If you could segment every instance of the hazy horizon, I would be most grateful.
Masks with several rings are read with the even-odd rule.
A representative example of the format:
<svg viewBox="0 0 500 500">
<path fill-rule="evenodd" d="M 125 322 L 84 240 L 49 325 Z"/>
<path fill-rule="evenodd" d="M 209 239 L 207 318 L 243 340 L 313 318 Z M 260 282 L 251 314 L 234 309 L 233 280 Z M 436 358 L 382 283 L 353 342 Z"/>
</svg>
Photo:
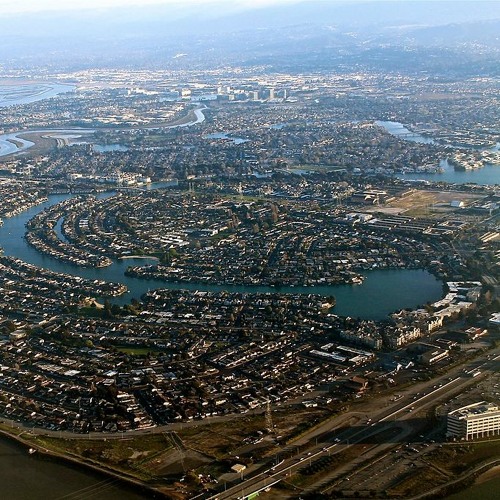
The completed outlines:
<svg viewBox="0 0 500 500">
<path fill-rule="evenodd" d="M 115 8 L 132 7 L 166 6 L 183 9 L 193 7 L 224 6 L 233 10 L 244 9 L 257 9 L 265 7 L 277 7 L 289 5 L 309 3 L 321 3 L 332 6 L 369 3 L 385 3 L 389 2 L 403 4 L 416 3 L 429 3 L 454 2 L 454 0 L 73 0 L 68 3 L 62 3 L 58 0 L 0 0 L 0 17 L 26 13 L 44 13 L 48 12 L 81 11 L 106 10 Z M 496 0 L 482 0 L 493 4 Z"/>
<path fill-rule="evenodd" d="M 63 4 L 57 0 L 23 0 L 14 2 L 10 0 L 0 0 L 0 16 L 7 14 L 17 14 L 29 12 L 47 12 L 54 11 L 59 12 L 73 10 L 99 10 L 124 7 L 145 6 L 162 6 L 183 7 L 190 6 L 206 6 L 212 4 L 226 4 L 234 7 L 255 8 L 267 6 L 299 3 L 315 1 L 316 0 L 181 0 L 74 0 L 69 3 Z M 338 3 L 368 1 L 374 0 L 334 0 L 330 3 Z M 326 2 L 329 0 L 322 0 Z"/>
<path fill-rule="evenodd" d="M 500 20 L 500 2 L 463 0 L 455 2 L 448 0 L 293 0 L 147 0 L 138 4 L 136 0 L 81 0 L 60 5 L 55 0 L 25 1 L 0 0 L 0 62 L 5 68 L 53 65 L 75 68 L 96 66 L 185 67 L 210 67 L 228 64 L 247 64 L 280 67 L 288 61 L 301 60 L 304 68 L 343 65 L 347 54 L 356 54 L 367 64 L 393 65 L 392 60 L 403 58 L 407 47 L 436 47 L 458 50 L 466 44 L 487 48 L 492 67 L 500 44 L 497 33 Z M 431 65 L 436 59 L 422 53 L 422 60 Z M 370 56 L 368 50 L 383 51 L 374 58 Z M 178 53 L 187 54 L 182 60 L 174 59 Z"/>
</svg>

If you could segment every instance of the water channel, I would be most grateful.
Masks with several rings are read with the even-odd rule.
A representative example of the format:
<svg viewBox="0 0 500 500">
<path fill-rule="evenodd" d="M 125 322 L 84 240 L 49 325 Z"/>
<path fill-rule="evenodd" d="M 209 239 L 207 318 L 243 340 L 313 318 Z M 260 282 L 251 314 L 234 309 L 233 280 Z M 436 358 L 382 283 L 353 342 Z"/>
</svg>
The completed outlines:
<svg viewBox="0 0 500 500">
<path fill-rule="evenodd" d="M 93 145 L 93 149 L 95 152 L 102 153 L 113 152 L 117 151 L 121 152 L 125 152 L 129 150 L 129 148 L 123 145 L 119 144 L 109 144 L 105 145 L 95 144 Z"/>
<path fill-rule="evenodd" d="M 66 194 L 61 195 L 50 195 L 48 201 L 11 218 L 5 219 L 0 231 L 0 243 L 5 255 L 14 256 L 34 265 L 55 271 L 89 278 L 124 283 L 130 292 L 113 300 L 116 304 L 126 304 L 133 298 L 139 299 L 147 290 L 159 288 L 219 291 L 223 290 L 246 293 L 258 292 L 303 293 L 310 293 L 336 297 L 337 303 L 332 312 L 340 315 L 370 319 L 381 319 L 394 310 L 422 305 L 430 301 L 438 300 L 442 295 L 442 283 L 431 274 L 422 269 L 398 270 L 373 270 L 365 273 L 366 278 L 362 285 L 346 285 L 299 287 L 246 286 L 242 285 L 209 285 L 194 283 L 169 283 L 158 280 L 145 280 L 125 276 L 124 273 L 129 265 L 143 265 L 149 262 L 144 259 L 127 259 L 115 261 L 111 266 L 103 268 L 84 268 L 62 262 L 40 253 L 26 243 L 24 236 L 26 222 L 44 208 L 64 200 L 72 195 Z M 109 193 L 101 193 L 99 197 L 111 196 Z"/>
<path fill-rule="evenodd" d="M 456 184 L 463 184 L 474 183 L 480 185 L 495 185 L 500 184 L 500 165 L 487 164 L 483 167 L 478 169 L 461 171 L 455 169 L 446 159 L 440 160 L 440 166 L 443 172 L 429 173 L 412 173 L 398 174 L 397 177 L 403 180 L 412 180 L 416 181 L 421 180 L 432 182 L 444 182 Z M 431 138 L 425 137 L 406 128 L 402 123 L 390 121 L 376 121 L 375 123 L 383 128 L 392 135 L 411 142 L 426 144 L 435 144 L 436 142 Z M 500 151 L 500 143 L 488 150 L 492 151 Z"/>
<path fill-rule="evenodd" d="M 227 133 L 219 132 L 221 133 L 213 133 L 203 136 L 204 139 L 213 139 L 226 140 L 231 142 L 236 145 L 242 144 L 250 141 L 249 139 L 245 139 L 240 137 L 235 137 Z"/>
<path fill-rule="evenodd" d="M 392 121 L 375 121 L 375 124 L 384 128 L 388 132 L 392 135 L 396 136 L 408 141 L 413 142 L 425 144 L 433 144 L 436 142 L 431 138 L 425 137 L 420 134 L 411 131 L 402 124 L 403 123 Z"/>
<path fill-rule="evenodd" d="M 25 131 L 6 134 L 0 134 L 0 157 L 24 151 L 35 145 L 34 142 L 24 138 L 21 136 L 28 134 L 43 134 L 48 137 L 56 139 L 76 139 L 89 134 L 93 134 L 96 130 L 90 129 L 73 128 L 71 129 L 42 129 Z"/>
</svg>

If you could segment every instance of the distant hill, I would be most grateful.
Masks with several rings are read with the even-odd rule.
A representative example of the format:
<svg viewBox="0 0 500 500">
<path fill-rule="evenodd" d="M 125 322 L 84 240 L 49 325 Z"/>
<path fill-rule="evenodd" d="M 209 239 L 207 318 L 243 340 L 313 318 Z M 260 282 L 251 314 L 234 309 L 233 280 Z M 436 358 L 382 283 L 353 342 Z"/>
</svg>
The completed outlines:
<svg viewBox="0 0 500 500">
<path fill-rule="evenodd" d="M 351 2 L 319 0 L 314 2 L 300 2 L 293 5 L 268 7 L 240 12 L 220 17 L 217 23 L 218 27 L 228 29 L 239 29 L 251 26 L 262 28 L 302 24 L 332 25 L 341 29 L 370 28 L 370 31 L 377 31 L 389 26 L 396 26 L 423 25 L 432 26 L 444 24 L 500 19 L 500 2 L 480 0 L 451 1 L 447 0 L 426 1 L 396 0 L 389 1 L 379 0 Z"/>
<path fill-rule="evenodd" d="M 500 2 L 480 0 L 451 1 L 447 0 L 425 1 L 420 0 L 364 1 L 318 0 L 257 8 L 242 8 L 227 2 L 215 1 L 211 4 L 204 4 L 203 8 L 184 3 L 159 5 L 146 5 L 76 11 L 61 11 L 31 14 L 13 15 L 0 15 L 0 37 L 15 36 L 26 37 L 71 35 L 86 38 L 97 34 L 124 37 L 134 34 L 154 37 L 158 35 L 187 34 L 215 31 L 234 31 L 291 26 L 301 24 L 330 25 L 340 29 L 369 28 L 373 32 L 389 27 L 408 26 L 425 26 L 500 19 Z"/>
<path fill-rule="evenodd" d="M 460 65 L 470 60 L 478 62 L 476 49 L 464 53 L 464 47 L 483 47 L 482 60 L 487 57 L 485 68 L 495 67 L 489 61 L 498 58 L 500 11 L 500 2 L 482 1 L 353 1 L 318 0 L 270 7 L 246 8 L 219 0 L 200 9 L 190 4 L 148 5 L 122 8 L 15 15 L 0 15 L 0 65 L 23 67 L 39 64 L 49 68 L 74 69 L 92 67 L 193 68 L 214 67 L 227 64 L 262 64 L 275 69 L 287 69 L 328 70 L 345 68 L 354 63 L 371 69 L 376 63 L 383 70 L 395 69 L 400 63 L 409 67 L 407 49 L 414 46 L 419 50 L 415 69 L 424 70 L 432 62 L 437 69 L 441 60 L 448 65 L 447 58 L 454 57 L 452 50 L 460 51 Z M 186 58 L 172 60 L 176 53 L 187 53 Z M 435 49 L 432 61 L 427 61 L 430 49 Z"/>
<path fill-rule="evenodd" d="M 485 46 L 500 48 L 500 19 L 489 21 L 481 21 L 457 23 L 421 28 L 409 29 L 399 33 L 398 39 L 407 43 L 411 42 L 416 45 L 425 46 L 456 47 L 466 44 L 477 44 Z"/>
</svg>

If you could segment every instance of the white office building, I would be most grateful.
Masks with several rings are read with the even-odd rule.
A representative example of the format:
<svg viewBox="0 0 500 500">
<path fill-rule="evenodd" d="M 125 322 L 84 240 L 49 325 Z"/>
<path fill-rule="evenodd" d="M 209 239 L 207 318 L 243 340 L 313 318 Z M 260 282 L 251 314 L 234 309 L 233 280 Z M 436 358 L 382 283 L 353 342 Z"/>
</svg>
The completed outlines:
<svg viewBox="0 0 500 500">
<path fill-rule="evenodd" d="M 467 440 L 491 436 L 500 434 L 500 409 L 498 405 L 488 403 L 484 402 L 475 403 L 449 412 L 447 418 L 447 436 Z"/>
</svg>

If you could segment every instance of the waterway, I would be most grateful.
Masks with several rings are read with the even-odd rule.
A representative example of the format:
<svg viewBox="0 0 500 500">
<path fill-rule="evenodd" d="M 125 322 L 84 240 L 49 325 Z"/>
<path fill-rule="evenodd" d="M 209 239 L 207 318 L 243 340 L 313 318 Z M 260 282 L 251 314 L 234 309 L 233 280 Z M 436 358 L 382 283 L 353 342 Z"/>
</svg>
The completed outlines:
<svg viewBox="0 0 500 500">
<path fill-rule="evenodd" d="M 221 133 L 213 133 L 203 136 L 204 139 L 213 139 L 228 140 L 232 142 L 236 145 L 242 144 L 250 141 L 249 139 L 245 139 L 240 137 L 236 137 L 232 136 L 227 133 L 219 132 Z"/>
<path fill-rule="evenodd" d="M 433 182 L 444 182 L 458 184 L 463 184 L 474 183 L 480 185 L 496 185 L 500 184 L 500 165 L 487 164 L 482 168 L 474 170 L 467 170 L 463 171 L 457 170 L 446 160 L 442 160 L 439 166 L 443 169 L 443 173 L 415 173 L 397 174 L 397 177 L 403 180 L 423 180 Z"/>
<path fill-rule="evenodd" d="M 0 157 L 24 151 L 33 146 L 34 142 L 21 138 L 22 135 L 37 133 L 46 135 L 49 137 L 67 139 L 74 139 L 86 134 L 93 134 L 96 129 L 87 129 L 74 128 L 70 129 L 29 130 L 6 134 L 0 134 Z M 167 129 L 188 127 L 197 124 L 202 123 L 205 119 L 203 112 L 206 107 L 194 109 L 194 120 L 176 125 L 172 125 L 161 127 L 155 127 L 152 129 Z M 96 152 L 101 148 L 103 149 L 99 152 L 117 151 L 124 151 L 125 146 L 113 144 L 111 149 L 107 146 L 97 146 Z M 113 130 L 127 130 L 119 127 Z"/>
<path fill-rule="evenodd" d="M 22 151 L 27 149 L 33 146 L 34 142 L 21 138 L 18 133 L 12 133 L 10 134 L 4 134 L 0 135 L 0 156 L 4 156 Z"/>
<path fill-rule="evenodd" d="M 77 466 L 46 458 L 39 454 L 29 455 L 24 447 L 1 436 L 0 438 L 1 498 L 11 500 L 44 499 L 59 499 L 66 498 L 70 499 L 137 500 L 152 497 L 135 491 L 113 478 L 86 470 Z"/>
<path fill-rule="evenodd" d="M 26 222 L 44 208 L 64 200 L 72 195 L 49 195 L 49 200 L 14 217 L 5 219 L 0 231 L 0 243 L 5 255 L 14 256 L 34 265 L 55 271 L 79 276 L 90 279 L 97 279 L 125 284 L 130 292 L 116 298 L 112 302 L 122 305 L 130 302 L 132 298 L 138 299 L 149 290 L 158 288 L 219 291 L 224 290 L 243 293 L 290 293 L 317 294 L 336 297 L 337 303 L 332 312 L 344 316 L 358 317 L 368 319 L 382 319 L 391 312 L 404 308 L 411 308 L 439 299 L 442 295 L 442 283 L 431 274 L 422 269 L 398 270 L 374 270 L 365 273 L 366 278 L 362 285 L 346 285 L 299 287 L 288 286 L 284 287 L 229 285 L 210 285 L 195 283 L 169 283 L 158 280 L 146 280 L 125 276 L 125 272 L 130 265 L 144 265 L 157 262 L 143 259 L 127 259 L 115 261 L 111 266 L 103 268 L 84 268 L 62 262 L 40 253 L 26 243 L 24 236 Z M 111 196 L 109 193 L 101 193 L 99 197 Z"/>
<path fill-rule="evenodd" d="M 440 161 L 440 166 L 444 171 L 440 173 L 418 173 L 398 174 L 397 177 L 406 180 L 424 180 L 432 182 L 444 182 L 458 184 L 474 183 L 480 185 L 493 185 L 500 184 L 500 165 L 496 165 L 486 164 L 483 168 L 465 171 L 455 170 L 453 166 L 445 159 Z M 407 141 L 426 144 L 436 144 L 436 140 L 411 131 L 401 123 L 390 121 L 375 121 L 376 124 L 383 127 L 386 131 L 395 136 Z M 500 144 L 496 144 L 493 148 L 489 148 L 490 151 L 500 151 Z M 471 146 L 470 149 L 478 149 Z M 462 149 L 467 148 L 461 146 Z"/>
<path fill-rule="evenodd" d="M 123 145 L 119 144 L 112 144 L 104 145 L 94 144 L 92 149 L 96 152 L 101 153 L 114 152 L 118 151 L 119 152 L 125 152 L 129 150 L 129 148 Z"/>
<path fill-rule="evenodd" d="M 435 144 L 435 141 L 431 138 L 425 137 L 417 133 L 412 132 L 401 123 L 392 121 L 375 121 L 375 124 L 384 128 L 388 132 L 392 135 L 408 141 L 413 142 L 427 144 Z"/>
<path fill-rule="evenodd" d="M 32 134 L 44 134 L 42 135 L 50 138 L 67 140 L 80 138 L 87 134 L 92 134 L 96 131 L 92 129 L 85 129 L 75 128 L 73 129 L 48 129 L 30 130 L 6 134 L 0 134 L 0 157 L 23 151 L 32 147 L 35 143 L 22 137 L 23 135 Z"/>
<path fill-rule="evenodd" d="M 411 131 L 400 122 L 390 121 L 384 121 L 376 120 L 375 124 L 384 128 L 390 134 L 407 141 L 425 144 L 438 144 L 437 141 L 430 137 L 424 136 L 416 132 Z M 489 148 L 485 147 L 462 144 L 448 145 L 448 147 L 459 149 L 479 150 L 498 151 L 500 150 L 500 143 L 498 143 L 494 146 Z"/>
<path fill-rule="evenodd" d="M 474 485 L 460 492 L 447 497 L 450 500 L 496 500 L 499 498 L 500 486 L 500 477 L 496 477 L 496 478 Z"/>
<path fill-rule="evenodd" d="M 58 95 L 63 93 L 72 92 L 76 89 L 76 85 L 48 82 L 41 82 L 36 83 L 0 85 L 0 107 L 5 107 L 32 103 L 38 101 L 58 96 Z"/>
<path fill-rule="evenodd" d="M 201 123 L 205 121 L 205 116 L 203 112 L 203 110 L 208 109 L 206 108 L 208 107 L 204 106 L 203 107 L 193 110 L 195 117 L 195 119 L 189 122 L 187 122 L 175 125 L 156 127 L 154 128 L 161 129 L 167 129 L 180 128 L 189 127 L 193 125 Z"/>
</svg>

